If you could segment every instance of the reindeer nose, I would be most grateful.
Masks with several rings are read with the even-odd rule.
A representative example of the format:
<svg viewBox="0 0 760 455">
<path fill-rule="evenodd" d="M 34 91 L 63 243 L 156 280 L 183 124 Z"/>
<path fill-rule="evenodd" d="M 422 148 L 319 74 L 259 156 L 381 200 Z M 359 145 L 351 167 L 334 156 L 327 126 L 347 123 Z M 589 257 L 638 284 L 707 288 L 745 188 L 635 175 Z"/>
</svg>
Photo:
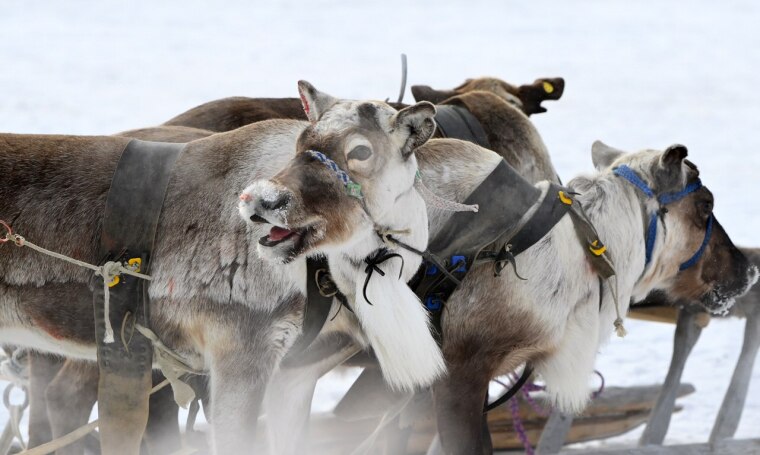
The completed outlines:
<svg viewBox="0 0 760 455">
<path fill-rule="evenodd" d="M 275 211 L 284 207 L 288 204 L 290 198 L 288 194 L 284 192 L 281 192 L 276 195 L 274 199 L 262 199 L 260 202 L 261 207 L 267 210 Z"/>
<path fill-rule="evenodd" d="M 244 202 L 249 202 L 252 200 L 252 196 L 250 194 L 246 193 L 242 193 L 239 195 L 239 199 Z"/>
</svg>

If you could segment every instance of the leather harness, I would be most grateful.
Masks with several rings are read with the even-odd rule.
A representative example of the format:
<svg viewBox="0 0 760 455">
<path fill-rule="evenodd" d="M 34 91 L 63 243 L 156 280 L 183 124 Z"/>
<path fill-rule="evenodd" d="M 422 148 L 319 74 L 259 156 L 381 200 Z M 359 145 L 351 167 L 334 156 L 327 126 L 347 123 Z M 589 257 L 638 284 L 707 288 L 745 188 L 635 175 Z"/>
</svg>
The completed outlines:
<svg viewBox="0 0 760 455">
<path fill-rule="evenodd" d="M 110 315 L 104 315 L 104 291 L 101 285 L 93 285 L 93 301 L 96 325 L 97 353 L 100 375 L 98 393 L 98 410 L 101 421 L 101 433 L 104 444 L 118 444 L 118 436 L 110 436 L 129 423 L 143 427 L 147 421 L 148 399 L 151 387 L 153 350 L 150 340 L 133 330 L 135 322 L 149 328 L 148 282 L 122 274 L 120 278 L 110 283 Z M 100 241 L 100 255 L 103 259 L 139 265 L 140 272 L 148 274 L 157 226 L 170 176 L 175 163 L 185 145 L 131 140 L 122 152 L 113 177 L 107 198 Z M 107 316 L 117 331 L 116 341 L 110 343 L 104 342 L 105 322 Z"/>
<path fill-rule="evenodd" d="M 312 344 L 327 321 L 334 297 L 338 298 L 345 307 L 350 310 L 345 298 L 337 289 L 330 276 L 326 258 L 307 258 L 307 302 L 304 315 L 303 329 L 293 346 L 284 357 L 283 362 L 287 365 L 297 362 L 297 357 Z M 437 105 L 435 118 L 438 133 L 445 138 L 454 138 L 471 142 L 486 148 L 490 148 L 487 136 L 480 123 L 471 113 L 462 107 L 449 105 Z"/>
</svg>

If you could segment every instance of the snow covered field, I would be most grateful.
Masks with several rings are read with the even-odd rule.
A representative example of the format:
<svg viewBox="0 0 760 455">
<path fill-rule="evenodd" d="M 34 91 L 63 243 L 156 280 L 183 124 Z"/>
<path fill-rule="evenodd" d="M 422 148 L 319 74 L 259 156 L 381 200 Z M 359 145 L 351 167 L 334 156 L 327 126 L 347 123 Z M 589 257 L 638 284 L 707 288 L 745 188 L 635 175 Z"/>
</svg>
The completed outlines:
<svg viewBox="0 0 760 455">
<path fill-rule="evenodd" d="M 738 245 L 758 246 L 760 171 L 760 93 L 757 83 L 760 66 L 760 3 L 753 1 L 632 2 L 600 0 L 578 2 L 426 1 L 343 2 L 332 0 L 254 2 L 239 0 L 225 2 L 167 1 L 120 2 L 99 0 L 0 2 L 0 131 L 25 133 L 105 134 L 159 123 L 204 101 L 227 96 L 296 96 L 296 81 L 302 78 L 339 97 L 395 99 L 399 87 L 399 53 L 409 54 L 409 83 L 451 88 L 470 76 L 493 75 L 518 84 L 544 76 L 563 76 L 567 84 L 563 100 L 545 103 L 550 112 L 533 117 L 564 180 L 591 169 L 590 144 L 597 138 L 622 149 L 663 148 L 675 142 L 686 144 L 706 183 L 716 196 L 716 215 Z M 694 351 L 683 378 L 697 387 L 697 393 L 681 401 L 685 410 L 674 417 L 667 443 L 706 441 L 741 345 L 742 321 L 712 321 Z M 598 366 L 611 386 L 661 382 L 669 360 L 673 326 L 628 321 L 629 337 L 613 340 L 600 354 Z M 753 384 L 738 437 L 760 437 L 760 368 L 756 367 Z M 316 407 L 326 409 L 347 379 L 332 376 L 320 386 Z M 634 442 L 640 431 L 618 438 L 616 442 Z"/>
</svg>

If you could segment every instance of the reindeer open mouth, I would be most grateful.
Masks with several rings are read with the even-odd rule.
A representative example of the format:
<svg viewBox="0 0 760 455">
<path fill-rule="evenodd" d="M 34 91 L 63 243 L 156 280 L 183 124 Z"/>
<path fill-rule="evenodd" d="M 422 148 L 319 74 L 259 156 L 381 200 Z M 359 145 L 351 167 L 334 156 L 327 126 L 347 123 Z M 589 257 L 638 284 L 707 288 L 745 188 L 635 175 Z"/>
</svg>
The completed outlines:
<svg viewBox="0 0 760 455">
<path fill-rule="evenodd" d="M 306 251 L 317 240 L 317 227 L 318 223 L 311 223 L 305 226 L 296 228 L 273 225 L 268 234 L 259 238 L 258 242 L 261 247 L 269 248 L 279 250 L 275 254 L 287 262 L 293 259 Z M 251 218 L 254 222 L 262 220 L 254 220 L 255 215 Z"/>
<path fill-rule="evenodd" d="M 270 231 L 269 234 L 260 238 L 259 242 L 262 246 L 271 247 L 275 246 L 290 239 L 297 241 L 301 239 L 306 230 L 290 230 L 277 226 L 273 226 Z"/>
</svg>

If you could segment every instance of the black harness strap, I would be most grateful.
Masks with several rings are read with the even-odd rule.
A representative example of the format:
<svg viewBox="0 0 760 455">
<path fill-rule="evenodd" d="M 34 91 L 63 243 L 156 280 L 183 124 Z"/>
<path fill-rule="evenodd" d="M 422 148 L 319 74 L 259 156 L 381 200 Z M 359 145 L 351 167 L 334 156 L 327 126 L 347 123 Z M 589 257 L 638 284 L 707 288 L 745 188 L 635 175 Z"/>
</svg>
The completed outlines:
<svg viewBox="0 0 760 455">
<path fill-rule="evenodd" d="M 329 317 L 329 312 L 332 306 L 332 296 L 338 298 L 344 306 L 350 310 L 345 298 L 330 281 L 328 265 L 324 259 L 307 259 L 307 300 L 302 331 L 294 345 L 288 352 L 283 360 L 285 366 L 298 363 L 296 359 L 316 338 Z M 459 106 L 447 105 L 437 105 L 435 118 L 440 136 L 446 138 L 453 138 L 472 142 L 486 148 L 491 148 L 486 133 L 478 120 L 467 110 Z M 318 287 L 315 283 L 322 283 Z M 329 289 L 326 293 L 325 288 Z"/>
<path fill-rule="evenodd" d="M 488 404 L 484 408 L 484 414 L 507 402 L 525 385 L 533 373 L 533 369 L 530 365 L 526 365 L 518 381 L 514 384 L 501 396 L 499 398 Z"/>
<path fill-rule="evenodd" d="M 292 347 L 288 351 L 282 361 L 284 366 L 291 365 L 299 355 L 305 351 L 316 338 L 328 319 L 334 296 L 339 294 L 337 287 L 331 278 L 327 261 L 324 257 L 307 259 L 307 289 L 307 300 L 304 310 L 303 325 L 301 333 Z"/>
<path fill-rule="evenodd" d="M 435 121 L 441 138 L 450 138 L 463 140 L 471 142 L 486 148 L 490 148 L 490 143 L 482 126 L 478 120 L 466 109 L 462 107 L 453 105 L 436 105 L 436 110 Z"/>
<path fill-rule="evenodd" d="M 110 288 L 110 315 L 104 315 L 103 290 L 98 278 L 93 291 L 99 369 L 98 408 L 102 446 L 105 453 L 120 453 L 135 444 L 139 452 L 140 438 L 147 422 L 153 350 L 149 340 L 131 329 L 135 321 L 149 328 L 148 282 L 123 274 L 117 283 Z M 151 255 L 160 214 L 172 169 L 185 144 L 171 144 L 131 140 L 123 151 L 114 174 L 107 198 L 100 244 L 101 256 L 114 261 L 140 260 L 140 273 L 150 274 Z M 104 317 L 109 317 L 117 335 L 114 343 L 104 343 Z M 123 344 L 118 332 L 123 323 L 128 325 L 127 345 Z"/>
</svg>

